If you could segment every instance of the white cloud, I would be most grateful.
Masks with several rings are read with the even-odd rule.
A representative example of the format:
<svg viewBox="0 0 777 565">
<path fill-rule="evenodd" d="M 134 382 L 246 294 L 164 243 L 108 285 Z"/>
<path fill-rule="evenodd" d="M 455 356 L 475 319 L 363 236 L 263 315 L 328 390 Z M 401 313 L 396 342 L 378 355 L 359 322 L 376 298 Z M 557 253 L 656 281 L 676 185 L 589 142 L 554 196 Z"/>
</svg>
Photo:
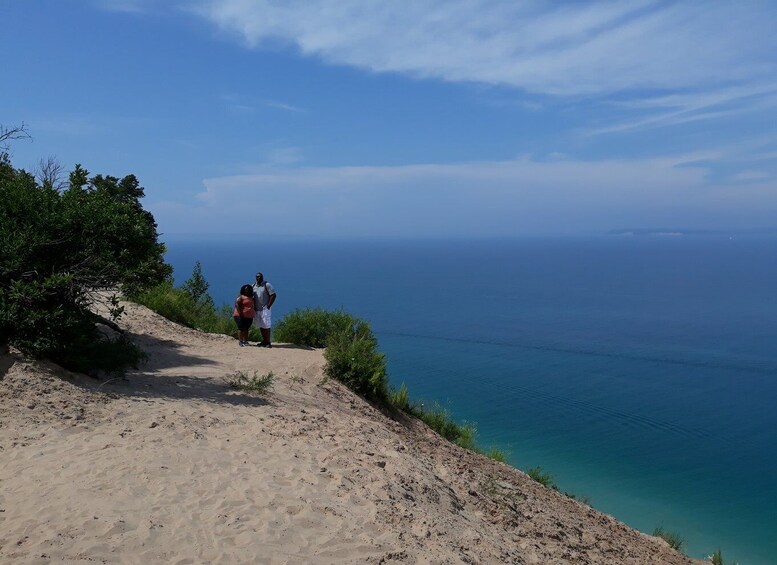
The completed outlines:
<svg viewBox="0 0 777 565">
<path fill-rule="evenodd" d="M 305 109 L 286 103 L 277 101 L 269 100 L 262 100 L 261 103 L 268 107 L 273 108 L 279 109 L 287 111 L 301 113 L 305 112 Z"/>
<path fill-rule="evenodd" d="M 759 181 L 766 180 L 771 178 L 771 174 L 767 172 L 763 171 L 755 171 L 750 170 L 746 171 L 743 171 L 733 176 L 731 180 L 740 181 Z"/>
<path fill-rule="evenodd" d="M 250 47 L 278 41 L 297 47 L 303 54 L 331 62 L 379 72 L 394 72 L 453 81 L 471 81 L 517 87 L 531 92 L 565 95 L 594 94 L 644 88 L 662 89 L 711 88 L 719 84 L 774 81 L 776 69 L 777 35 L 773 32 L 777 14 L 777 6 L 769 3 L 741 2 L 586 2 L 560 3 L 474 0 L 421 1 L 317 0 L 274 2 L 267 0 L 193 0 L 190 8 L 229 33 L 236 34 Z"/>
<path fill-rule="evenodd" d="M 705 228 L 728 226 L 773 226 L 777 211 L 777 184 L 750 185 L 746 193 L 741 186 L 706 186 L 704 169 L 688 165 L 701 157 L 692 155 L 642 160 L 615 160 L 592 162 L 561 160 L 541 162 L 529 160 L 378 167 L 287 168 L 262 173 L 206 179 L 198 204 L 162 204 L 152 210 L 166 233 L 182 232 L 193 221 L 210 227 L 215 233 L 233 229 L 242 233 L 264 232 L 278 234 L 352 236 L 512 235 L 538 233 L 573 233 L 639 226 Z M 250 220 L 242 223 L 235 211 L 236 201 Z"/>
</svg>

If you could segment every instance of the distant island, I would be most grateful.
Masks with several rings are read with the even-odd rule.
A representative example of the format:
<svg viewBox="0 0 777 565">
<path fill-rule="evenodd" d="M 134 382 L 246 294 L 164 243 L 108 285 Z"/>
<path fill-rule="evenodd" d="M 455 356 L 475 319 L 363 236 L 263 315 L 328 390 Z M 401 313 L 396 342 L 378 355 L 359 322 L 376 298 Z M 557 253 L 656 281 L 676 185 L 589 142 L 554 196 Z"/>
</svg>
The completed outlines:
<svg viewBox="0 0 777 565">
<path fill-rule="evenodd" d="M 749 230 L 733 229 L 729 230 L 717 229 L 696 229 L 674 228 L 626 228 L 622 229 L 616 229 L 606 232 L 607 235 L 630 236 L 657 236 L 661 237 L 674 236 L 729 236 L 750 235 L 777 235 L 777 230 L 773 229 L 755 229 Z"/>
</svg>

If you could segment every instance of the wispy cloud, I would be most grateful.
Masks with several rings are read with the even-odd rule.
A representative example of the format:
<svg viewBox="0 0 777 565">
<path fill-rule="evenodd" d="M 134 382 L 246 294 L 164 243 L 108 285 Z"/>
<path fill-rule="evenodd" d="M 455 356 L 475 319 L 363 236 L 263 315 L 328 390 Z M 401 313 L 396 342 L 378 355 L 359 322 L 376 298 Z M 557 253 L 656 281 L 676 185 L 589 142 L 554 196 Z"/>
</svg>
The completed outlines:
<svg viewBox="0 0 777 565">
<path fill-rule="evenodd" d="M 285 103 L 277 101 L 271 100 L 262 100 L 261 103 L 267 107 L 279 109 L 292 112 L 301 113 L 306 112 L 306 110 L 300 107 Z"/>
<path fill-rule="evenodd" d="M 777 106 L 777 83 L 761 85 L 752 85 L 695 92 L 688 92 L 634 99 L 611 103 L 615 106 L 632 110 L 640 115 L 640 117 L 592 130 L 587 133 L 594 135 L 655 127 L 677 125 L 690 122 L 731 116 L 747 112 L 763 111 Z"/>
<path fill-rule="evenodd" d="M 256 108 L 253 106 L 242 104 L 231 104 L 227 107 L 232 111 L 240 113 L 252 113 L 256 112 Z"/>
<path fill-rule="evenodd" d="M 241 112 L 245 112 L 252 113 L 257 111 L 257 106 L 281 110 L 289 112 L 300 113 L 305 113 L 307 110 L 301 107 L 285 102 L 272 99 L 258 99 L 250 97 L 241 96 L 234 94 L 222 94 L 221 98 L 230 110 Z"/>
<path fill-rule="evenodd" d="M 777 34 L 773 33 L 777 4 L 748 2 L 666 2 L 662 1 L 545 3 L 490 0 L 456 0 L 416 2 L 387 2 L 363 0 L 280 2 L 265 0 L 195 0 L 190 8 L 228 33 L 237 34 L 250 48 L 277 40 L 296 47 L 302 53 L 331 63 L 348 65 L 378 72 L 396 72 L 451 81 L 469 81 L 512 86 L 532 92 L 560 95 L 589 95 L 636 89 L 710 88 L 716 84 L 774 80 Z"/>
</svg>

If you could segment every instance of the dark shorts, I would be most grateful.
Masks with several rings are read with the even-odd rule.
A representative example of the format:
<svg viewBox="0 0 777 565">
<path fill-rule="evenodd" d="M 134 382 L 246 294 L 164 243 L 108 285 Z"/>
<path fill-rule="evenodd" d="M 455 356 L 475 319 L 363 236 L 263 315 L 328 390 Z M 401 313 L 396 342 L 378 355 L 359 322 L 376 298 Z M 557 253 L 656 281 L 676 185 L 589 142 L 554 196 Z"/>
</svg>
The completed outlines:
<svg viewBox="0 0 777 565">
<path fill-rule="evenodd" d="M 250 318 L 234 316 L 235 321 L 239 330 L 248 330 L 251 326 L 254 318 Z"/>
</svg>

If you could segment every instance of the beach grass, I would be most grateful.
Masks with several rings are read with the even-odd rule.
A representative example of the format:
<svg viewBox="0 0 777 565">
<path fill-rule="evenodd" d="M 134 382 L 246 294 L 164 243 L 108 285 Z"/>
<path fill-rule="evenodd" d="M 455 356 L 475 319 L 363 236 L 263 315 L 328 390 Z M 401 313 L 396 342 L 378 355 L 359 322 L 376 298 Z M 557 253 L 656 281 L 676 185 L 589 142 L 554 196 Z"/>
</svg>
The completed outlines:
<svg viewBox="0 0 777 565">
<path fill-rule="evenodd" d="M 559 489 L 558 485 L 556 484 L 552 474 L 546 471 L 540 466 L 530 468 L 526 471 L 527 475 L 537 482 L 550 489 L 558 491 Z"/>
<path fill-rule="evenodd" d="M 263 396 L 271 392 L 275 381 L 275 376 L 272 371 L 260 376 L 255 370 L 251 376 L 249 376 L 240 370 L 235 373 L 227 376 L 225 380 L 230 387 L 237 390 L 254 394 L 258 396 Z"/>
<path fill-rule="evenodd" d="M 674 550 L 680 551 L 685 540 L 678 534 L 674 532 L 667 531 L 663 526 L 657 526 L 654 530 L 652 535 L 660 538 L 667 542 Z"/>
</svg>

